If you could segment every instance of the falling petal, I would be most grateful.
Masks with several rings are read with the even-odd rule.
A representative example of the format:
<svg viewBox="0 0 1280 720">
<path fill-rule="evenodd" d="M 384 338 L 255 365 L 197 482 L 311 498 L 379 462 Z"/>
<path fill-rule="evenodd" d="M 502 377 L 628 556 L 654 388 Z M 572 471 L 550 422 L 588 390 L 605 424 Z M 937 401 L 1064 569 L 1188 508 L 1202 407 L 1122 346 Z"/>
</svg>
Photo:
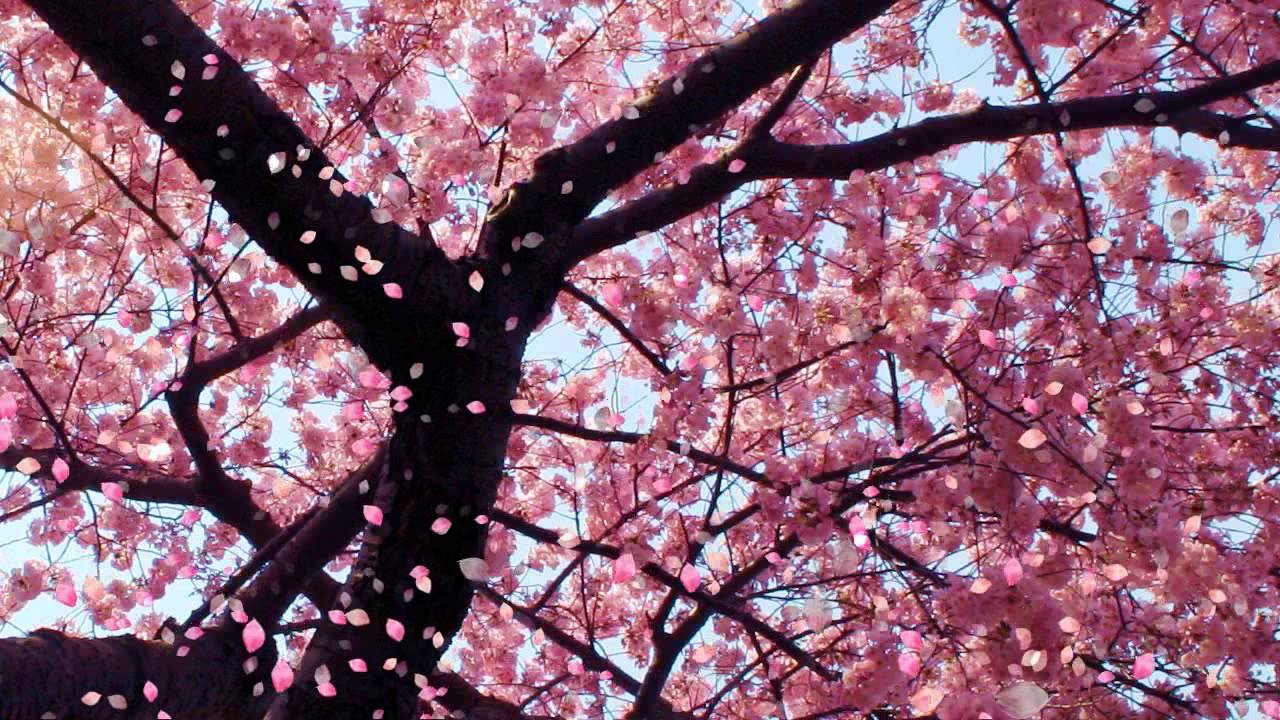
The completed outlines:
<svg viewBox="0 0 1280 720">
<path fill-rule="evenodd" d="M 1010 715 L 1019 720 L 1025 720 L 1034 716 L 1049 702 L 1049 695 L 1036 684 L 1029 682 L 1018 682 L 996 694 L 996 700 Z"/>
<path fill-rule="evenodd" d="M 615 583 L 621 584 L 625 584 L 629 582 L 635 577 L 637 569 L 634 556 L 630 553 L 622 553 L 613 563 L 613 578 Z"/>
<path fill-rule="evenodd" d="M 403 296 L 403 292 L 401 286 L 397 283 L 384 283 L 383 288 L 384 292 L 389 298 L 396 299 L 401 299 Z"/>
<path fill-rule="evenodd" d="M 680 573 L 680 580 L 682 585 L 687 592 L 692 593 L 697 590 L 701 582 L 701 573 L 694 565 L 685 564 Z"/>
<path fill-rule="evenodd" d="M 486 562 L 482 558 L 470 557 L 458 561 L 461 572 L 466 579 L 477 582 L 481 582 L 485 580 L 489 577 L 490 570 Z"/>
<path fill-rule="evenodd" d="M 377 505 L 365 505 L 363 508 L 363 516 L 370 525 L 379 526 L 383 523 L 383 512 Z"/>
<path fill-rule="evenodd" d="M 469 277 L 468 284 L 474 291 L 479 292 L 484 288 L 484 280 L 482 275 L 477 271 L 473 271 Z"/>
<path fill-rule="evenodd" d="M 1078 393 L 1073 393 L 1071 400 L 1073 409 L 1080 414 L 1085 414 L 1088 410 L 1088 400 L 1082 395 Z"/>
<path fill-rule="evenodd" d="M 431 528 L 432 532 L 439 535 L 443 535 L 447 533 L 451 527 L 452 523 L 448 518 L 443 517 L 439 517 L 432 523 Z"/>
<path fill-rule="evenodd" d="M 1015 558 L 1009 558 L 1004 564 L 1002 569 L 1005 581 L 1011 587 L 1017 585 L 1023 576 L 1023 568 L 1020 562 Z"/>
<path fill-rule="evenodd" d="M 106 497 L 117 504 L 122 504 L 124 497 L 124 487 L 119 483 L 103 483 L 101 490 Z"/>
<path fill-rule="evenodd" d="M 143 695 L 147 701 L 153 703 L 158 698 L 158 689 L 156 685 L 150 681 L 145 681 L 143 688 Z"/>
<path fill-rule="evenodd" d="M 263 627 L 256 619 L 251 619 L 245 626 L 242 631 L 242 639 L 245 647 L 248 652 L 253 653 L 262 647 L 265 641 L 265 633 Z"/>
<path fill-rule="evenodd" d="M 1030 428 L 1023 433 L 1018 440 L 1018 444 L 1029 450 L 1037 448 L 1044 444 L 1047 440 L 1045 433 L 1037 428 Z"/>
<path fill-rule="evenodd" d="M 394 641 L 399 642 L 403 639 L 405 632 L 404 624 L 394 619 L 388 619 L 386 622 L 386 633 Z"/>
<path fill-rule="evenodd" d="M 271 679 L 273 687 L 277 693 L 282 692 L 287 689 L 292 685 L 294 678 L 294 674 L 292 669 L 286 661 L 280 659 L 275 665 L 271 673 Z"/>
<path fill-rule="evenodd" d="M 1154 671 L 1154 658 L 1152 653 L 1144 653 L 1135 659 L 1133 667 L 1133 677 L 1138 680 L 1142 680 L 1151 676 Z"/>
</svg>

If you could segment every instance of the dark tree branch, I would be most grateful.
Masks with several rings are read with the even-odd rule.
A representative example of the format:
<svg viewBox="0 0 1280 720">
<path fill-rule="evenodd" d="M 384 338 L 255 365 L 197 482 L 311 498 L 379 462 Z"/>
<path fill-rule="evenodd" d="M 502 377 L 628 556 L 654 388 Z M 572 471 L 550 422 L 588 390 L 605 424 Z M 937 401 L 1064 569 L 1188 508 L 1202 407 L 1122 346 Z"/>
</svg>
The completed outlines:
<svg viewBox="0 0 1280 720">
<path fill-rule="evenodd" d="M 453 287 L 464 287 L 463 275 L 437 248 L 390 222 L 377 222 L 368 201 L 343 191 L 330 162 L 268 95 L 171 0 L 123 0 L 107 10 L 72 0 L 29 0 L 29 4 L 67 45 L 80 54 L 97 75 L 178 154 L 198 177 L 216 182 L 211 195 L 272 257 L 290 269 L 302 284 L 332 307 L 338 324 L 379 363 L 395 355 L 389 339 L 373 340 L 368 320 L 400 313 L 406 304 L 388 297 L 381 287 L 391 281 L 402 286 L 405 299 L 443 302 Z M 355 282 L 341 278 L 339 266 L 355 268 L 354 247 L 363 246 L 385 266 L 376 276 L 360 271 Z M 182 93 L 171 99 L 168 88 L 178 84 Z"/>
<path fill-rule="evenodd" d="M 25 638 L 0 638 L 0 720 L 36 720 L 40 718 L 65 718 L 79 720 L 153 720 L 159 707 L 177 718 L 192 720 L 260 720 L 266 693 L 253 694 L 254 685 L 269 681 L 265 676 L 275 661 L 275 646 L 269 642 L 257 654 L 257 670 L 245 674 L 241 664 L 247 657 L 236 627 L 224 626 L 208 631 L 196 641 L 184 643 L 189 652 L 179 658 L 173 646 L 159 641 L 144 641 L 129 635 L 104 638 L 73 638 L 53 630 L 37 630 Z M 149 703 L 142 694 L 145 682 L 152 682 L 158 691 L 156 704 Z"/>
<path fill-rule="evenodd" d="M 577 225 L 572 244 L 582 249 L 582 258 L 626 242 L 640 234 L 657 230 L 718 200 L 752 180 L 775 178 L 816 178 L 845 179 L 856 170 L 875 171 L 937 153 L 951 147 L 972 142 L 999 142 L 1018 137 L 1053 133 L 1065 129 L 1071 131 L 1129 127 L 1144 128 L 1165 127 L 1215 140 L 1223 146 L 1280 151 L 1280 130 L 1249 124 L 1247 120 L 1203 109 L 1209 105 L 1280 80 L 1280 59 L 1185 90 L 1149 93 L 1133 93 L 1033 105 L 1005 106 L 985 105 L 971 112 L 935 117 L 856 142 L 826 145 L 800 145 L 761 140 L 742 149 L 738 156 L 746 165 L 739 173 L 731 172 L 726 158 L 694 168 L 687 183 L 664 188 Z"/>
<path fill-rule="evenodd" d="M 624 109 L 624 116 L 603 124 L 571 144 L 546 153 L 535 162 L 532 178 L 515 184 L 491 214 L 480 251 L 489 258 L 510 259 L 515 251 L 511 244 L 513 230 L 537 231 L 567 242 L 551 249 L 552 258 L 543 265 L 560 273 L 595 251 L 566 234 L 611 192 L 657 162 L 659 157 L 693 136 L 699 129 L 729 112 L 793 68 L 808 65 L 830 47 L 893 8 L 894 0 L 870 0 L 858 4 L 841 0 L 803 0 L 773 14 L 689 63 L 681 72 L 660 82 L 650 94 Z"/>
<path fill-rule="evenodd" d="M 646 346 L 644 342 L 633 333 L 630 328 L 592 296 L 566 280 L 563 287 L 566 292 L 589 307 L 612 327 L 633 347 L 664 377 L 671 375 L 672 371 L 662 358 Z"/>
</svg>

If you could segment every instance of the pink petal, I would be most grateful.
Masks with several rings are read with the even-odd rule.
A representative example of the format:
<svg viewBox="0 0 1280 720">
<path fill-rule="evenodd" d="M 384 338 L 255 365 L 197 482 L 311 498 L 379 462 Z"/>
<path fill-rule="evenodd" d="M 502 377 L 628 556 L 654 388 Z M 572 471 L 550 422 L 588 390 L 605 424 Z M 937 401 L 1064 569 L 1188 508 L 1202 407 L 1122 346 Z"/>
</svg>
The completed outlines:
<svg viewBox="0 0 1280 720">
<path fill-rule="evenodd" d="M 61 603 L 69 607 L 74 607 L 77 601 L 74 586 L 69 582 L 64 581 L 58 583 L 55 589 L 55 598 Z"/>
<path fill-rule="evenodd" d="M 56 458 L 53 462 L 51 468 L 51 472 L 54 478 L 57 483 L 62 483 L 68 478 L 70 470 L 68 464 L 61 458 Z"/>
<path fill-rule="evenodd" d="M 614 283 L 608 283 L 603 287 L 602 294 L 605 303 L 613 307 L 620 307 L 623 303 L 623 291 L 621 287 Z"/>
<path fill-rule="evenodd" d="M 347 622 L 346 616 L 344 612 L 340 610 L 335 609 L 328 611 L 328 617 L 331 622 L 338 625 L 345 625 Z"/>
<path fill-rule="evenodd" d="M 1109 671 L 1104 671 L 1097 676 L 1096 681 L 1101 684 L 1105 684 L 1110 682 L 1114 680 L 1114 674 Z"/>
<path fill-rule="evenodd" d="M 367 664 L 362 658 L 354 658 L 348 661 L 349 666 L 353 672 L 362 673 L 367 672 Z"/>
<path fill-rule="evenodd" d="M 377 505 L 365 505 L 363 508 L 363 515 L 367 522 L 375 526 L 380 526 L 383 521 L 383 512 Z"/>
<path fill-rule="evenodd" d="M 247 651 L 251 653 L 255 652 L 262 647 L 265 641 L 265 633 L 263 627 L 256 619 L 251 619 L 245 626 L 242 631 L 242 640 Z"/>
<path fill-rule="evenodd" d="M 319 684 L 317 690 L 320 695 L 326 697 L 334 697 L 337 693 L 336 687 L 330 682 Z"/>
<path fill-rule="evenodd" d="M 1135 679 L 1141 680 L 1151 676 L 1154 670 L 1154 658 L 1152 653 L 1146 653 L 1137 657 L 1134 662 L 1133 675 Z"/>
<path fill-rule="evenodd" d="M 387 635 L 397 642 L 400 642 L 403 638 L 405 633 L 405 629 L 402 623 L 394 619 L 388 619 L 386 622 L 386 629 Z"/>
<path fill-rule="evenodd" d="M 996 339 L 994 333 L 989 330 L 984 329 L 979 331 L 979 339 L 981 344 L 989 348 L 994 349 L 996 348 Z"/>
<path fill-rule="evenodd" d="M 294 678 L 294 674 L 292 669 L 287 662 L 283 660 L 279 660 L 274 667 L 271 673 L 271 678 L 273 687 L 277 693 L 282 692 L 287 689 L 292 685 Z"/>
<path fill-rule="evenodd" d="M 1082 414 L 1086 413 L 1088 410 L 1088 401 L 1084 396 L 1078 393 L 1073 393 L 1071 401 L 1073 408 L 1077 413 Z"/>
<path fill-rule="evenodd" d="M 699 587 L 701 580 L 701 576 L 700 572 L 696 567 L 686 564 L 682 569 L 680 575 L 681 582 L 685 590 L 690 593 L 695 592 Z"/>
<path fill-rule="evenodd" d="M 352 452 L 361 458 L 371 456 L 376 450 L 376 445 L 370 440 L 366 438 L 360 438 L 350 445 Z"/>
<path fill-rule="evenodd" d="M 613 562 L 613 578 L 615 583 L 622 584 L 630 582 L 635 576 L 637 571 L 635 560 L 633 555 L 629 553 L 623 553 Z"/>
<path fill-rule="evenodd" d="M 159 710 L 157 716 L 157 720 L 171 720 L 171 716 L 164 710 Z"/>
<path fill-rule="evenodd" d="M 746 165 L 745 161 L 739 159 L 735 159 L 728 164 L 728 172 L 735 174 L 740 173 L 744 169 Z"/>
<path fill-rule="evenodd" d="M 466 405 L 466 409 L 473 414 L 481 414 L 485 412 L 485 406 L 480 400 L 473 400 Z"/>
<path fill-rule="evenodd" d="M 385 283 L 383 286 L 384 293 L 390 298 L 395 299 L 401 299 L 403 296 L 403 292 L 401 286 L 397 283 Z"/>
<path fill-rule="evenodd" d="M 468 325 L 463 322 L 454 322 L 451 326 L 453 331 L 457 337 L 467 339 L 465 338 L 470 338 L 470 330 Z"/>
<path fill-rule="evenodd" d="M 1024 397 L 1021 404 L 1024 410 L 1028 413 L 1034 415 L 1039 413 L 1039 404 L 1035 399 L 1028 397 Z"/>
<path fill-rule="evenodd" d="M 147 701 L 154 703 L 158 695 L 158 688 L 150 681 L 145 681 L 143 688 L 143 694 Z"/>
<path fill-rule="evenodd" d="M 118 504 L 122 504 L 124 498 L 124 494 L 123 486 L 118 483 L 104 483 L 102 486 L 102 494 L 112 501 Z"/>
<path fill-rule="evenodd" d="M 907 630 L 900 633 L 900 638 L 906 647 L 913 650 L 919 650 L 923 649 L 923 639 L 919 632 L 912 630 Z"/>
<path fill-rule="evenodd" d="M 909 677 L 917 677 L 921 669 L 921 665 L 919 657 L 913 653 L 905 653 L 898 655 L 897 664 L 900 671 Z"/>
<path fill-rule="evenodd" d="M 1023 568 L 1020 562 L 1015 558 L 1009 558 L 1004 564 L 1002 569 L 1006 583 L 1011 587 L 1017 584 L 1023 578 Z"/>
<path fill-rule="evenodd" d="M 431 528 L 432 532 L 439 535 L 446 534 L 451 527 L 451 521 L 447 518 L 443 517 L 439 517 L 432 523 Z"/>
</svg>

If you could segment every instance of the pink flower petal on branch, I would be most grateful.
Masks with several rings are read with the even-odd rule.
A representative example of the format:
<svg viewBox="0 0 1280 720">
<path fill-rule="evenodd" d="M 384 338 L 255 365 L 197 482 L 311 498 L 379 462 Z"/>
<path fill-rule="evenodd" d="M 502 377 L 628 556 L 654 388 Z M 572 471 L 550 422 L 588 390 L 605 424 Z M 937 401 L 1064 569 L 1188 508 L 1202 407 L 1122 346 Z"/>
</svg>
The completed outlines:
<svg viewBox="0 0 1280 720">
<path fill-rule="evenodd" d="M 613 561 L 613 578 L 615 583 L 622 584 L 628 583 L 635 577 L 637 568 L 634 557 L 631 553 L 624 553 Z"/>
<path fill-rule="evenodd" d="M 912 630 L 908 630 L 900 633 L 900 639 L 907 648 L 914 650 L 923 650 L 923 638 L 919 632 Z"/>
<path fill-rule="evenodd" d="M 74 587 L 70 582 L 64 581 L 58 583 L 55 589 L 55 599 L 61 603 L 69 607 L 74 607 L 77 601 Z"/>
<path fill-rule="evenodd" d="M 898 655 L 897 662 L 898 667 L 901 672 L 911 678 L 918 676 L 921 669 L 921 665 L 919 657 L 913 653 L 904 653 Z"/>
</svg>

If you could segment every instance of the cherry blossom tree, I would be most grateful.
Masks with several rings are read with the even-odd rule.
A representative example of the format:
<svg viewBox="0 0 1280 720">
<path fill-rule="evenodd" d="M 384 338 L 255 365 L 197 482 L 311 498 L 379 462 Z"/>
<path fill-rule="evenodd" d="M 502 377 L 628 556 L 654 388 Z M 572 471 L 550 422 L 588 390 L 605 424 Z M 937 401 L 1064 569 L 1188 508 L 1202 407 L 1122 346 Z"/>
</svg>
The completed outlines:
<svg viewBox="0 0 1280 720">
<path fill-rule="evenodd" d="M 0 719 L 629 718 L 1280 718 L 1278 625 L 1280 314 L 1280 12 L 1267 0 L 802 0 L 792 3 L 141 0 L 0 0 L 0 353 L 0 529 L 7 533 L 0 601 Z M 42 605 L 45 627 L 22 627 L 21 617 Z"/>
</svg>

